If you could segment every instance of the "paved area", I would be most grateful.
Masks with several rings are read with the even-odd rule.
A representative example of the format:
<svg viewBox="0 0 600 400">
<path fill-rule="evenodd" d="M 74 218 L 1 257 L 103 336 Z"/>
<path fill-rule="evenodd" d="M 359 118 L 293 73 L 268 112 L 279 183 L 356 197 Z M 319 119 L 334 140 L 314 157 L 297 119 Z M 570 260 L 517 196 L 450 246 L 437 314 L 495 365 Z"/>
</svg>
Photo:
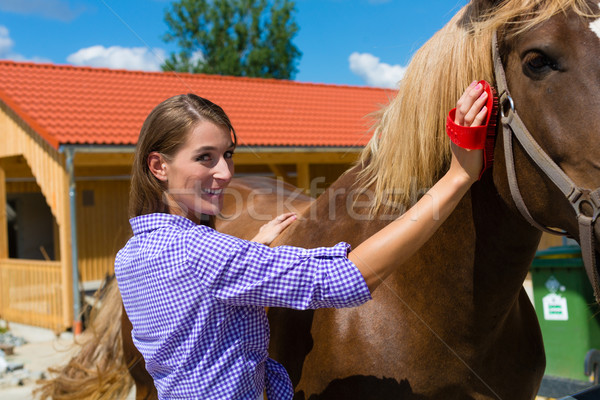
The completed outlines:
<svg viewBox="0 0 600 400">
<path fill-rule="evenodd" d="M 47 376 L 48 367 L 63 365 L 79 350 L 72 334 L 67 332 L 57 335 L 50 330 L 14 323 L 9 323 L 9 331 L 13 336 L 25 338 L 26 344 L 14 348 L 14 354 L 5 356 L 7 362 L 22 363 L 30 378 L 21 380 L 21 386 L 16 382 L 4 381 L 4 384 L 0 384 L 0 400 L 30 400 L 34 399 L 32 392 L 36 386 L 36 380 L 41 376 Z M 133 400 L 135 396 L 135 389 L 133 389 L 127 400 Z M 5 327 L 5 322 L 0 319 L 0 327 Z"/>
<path fill-rule="evenodd" d="M 23 369 L 29 373 L 23 378 L 24 374 L 10 373 L 5 374 L 5 378 L 0 386 L 0 399 L 7 400 L 18 400 L 33 399 L 32 391 L 35 387 L 37 379 L 46 375 L 48 367 L 65 364 L 73 353 L 77 351 L 77 347 L 74 343 L 73 335 L 69 333 L 63 333 L 58 336 L 49 330 L 10 322 L 9 331 L 13 336 L 25 338 L 25 345 L 14 347 L 14 355 L 6 355 L 6 361 L 24 365 Z M 5 326 L 4 321 L 0 326 Z"/>
</svg>

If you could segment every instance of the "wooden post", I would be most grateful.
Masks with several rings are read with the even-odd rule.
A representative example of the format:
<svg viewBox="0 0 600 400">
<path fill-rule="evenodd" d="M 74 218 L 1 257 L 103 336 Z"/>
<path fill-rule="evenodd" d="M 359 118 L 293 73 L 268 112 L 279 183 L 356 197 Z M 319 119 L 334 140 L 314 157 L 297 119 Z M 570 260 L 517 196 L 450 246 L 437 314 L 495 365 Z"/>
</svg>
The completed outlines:
<svg viewBox="0 0 600 400">
<path fill-rule="evenodd" d="M 296 163 L 297 173 L 297 187 L 303 189 L 306 194 L 310 194 L 310 165 L 307 163 Z"/>
</svg>

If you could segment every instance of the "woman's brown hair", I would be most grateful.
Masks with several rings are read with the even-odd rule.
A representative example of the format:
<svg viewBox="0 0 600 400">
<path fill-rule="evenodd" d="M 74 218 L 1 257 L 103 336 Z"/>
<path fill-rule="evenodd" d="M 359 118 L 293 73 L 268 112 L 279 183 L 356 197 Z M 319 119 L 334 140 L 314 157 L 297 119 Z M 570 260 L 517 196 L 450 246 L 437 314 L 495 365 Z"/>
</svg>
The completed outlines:
<svg viewBox="0 0 600 400">
<path fill-rule="evenodd" d="M 153 152 L 158 152 L 165 160 L 170 161 L 185 142 L 190 131 L 201 121 L 209 121 L 217 125 L 226 127 L 231 133 L 234 144 L 237 144 L 237 136 L 228 116 L 220 106 L 208 100 L 193 94 L 182 94 L 170 98 L 157 105 L 150 113 L 143 124 L 136 147 L 132 169 L 131 184 L 129 199 L 129 218 L 152 213 L 168 213 L 169 209 L 164 199 L 165 186 L 153 175 L 148 166 L 148 156 Z"/>
</svg>

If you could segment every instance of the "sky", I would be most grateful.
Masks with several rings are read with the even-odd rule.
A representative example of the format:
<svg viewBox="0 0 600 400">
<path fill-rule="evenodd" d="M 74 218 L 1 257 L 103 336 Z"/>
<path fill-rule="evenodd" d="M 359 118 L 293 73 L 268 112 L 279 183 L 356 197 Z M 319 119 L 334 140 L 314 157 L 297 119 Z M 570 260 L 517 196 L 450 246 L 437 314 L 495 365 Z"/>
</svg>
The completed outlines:
<svg viewBox="0 0 600 400">
<path fill-rule="evenodd" d="M 448 22 L 451 17 L 468 1 L 460 0 L 296 0 L 295 19 L 300 29 L 293 42 L 302 53 L 294 80 L 303 82 L 358 86 L 395 87 L 415 51 Z M 160 71 L 160 66 L 170 53 L 179 51 L 176 44 L 164 42 L 163 38 L 168 29 L 163 18 L 173 0 L 0 0 L 0 59 L 133 70 Z"/>
</svg>

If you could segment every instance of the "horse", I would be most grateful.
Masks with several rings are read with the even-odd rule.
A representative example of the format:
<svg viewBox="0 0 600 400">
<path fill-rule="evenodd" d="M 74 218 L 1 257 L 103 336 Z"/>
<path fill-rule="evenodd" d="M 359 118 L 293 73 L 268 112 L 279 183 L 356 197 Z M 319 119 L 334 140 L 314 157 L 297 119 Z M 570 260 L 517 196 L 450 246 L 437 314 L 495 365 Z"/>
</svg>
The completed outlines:
<svg viewBox="0 0 600 400">
<path fill-rule="evenodd" d="M 421 250 L 385 280 L 369 302 L 357 308 L 300 311 L 272 308 L 268 312 L 271 329 L 270 356 L 286 366 L 295 388 L 295 400 L 348 399 L 382 399 L 427 400 L 433 399 L 522 400 L 535 398 L 545 369 L 544 347 L 537 317 L 523 285 L 543 229 L 566 234 L 580 240 L 595 294 L 599 298 L 597 262 L 600 228 L 595 222 L 600 212 L 600 142 L 597 137 L 600 127 L 600 40 L 599 3 L 587 0 L 472 0 L 416 52 L 393 100 L 377 114 L 372 138 L 361 154 L 360 160 L 315 201 L 298 197 L 285 204 L 299 210 L 299 218 L 271 245 L 327 246 L 344 240 L 354 246 L 400 215 L 442 175 L 449 165 L 450 147 L 444 131 L 445 116 L 471 81 L 485 79 L 498 89 L 500 115 L 493 153 L 494 163 L 471 188 L 448 219 Z M 96 372 L 102 382 L 126 368 L 136 374 L 137 399 L 157 397 L 155 391 L 132 344 L 123 313 L 123 348 L 127 348 L 128 360 L 114 360 L 113 369 Z M 234 181 L 231 186 L 246 202 L 257 184 L 263 193 L 271 184 L 272 196 L 263 195 L 261 207 L 276 209 L 284 197 L 275 182 L 257 179 L 253 182 Z M 263 222 L 242 210 L 237 219 L 218 221 L 217 228 L 226 232 L 245 227 L 238 235 L 248 238 Z M 239 205 L 225 204 L 223 215 L 235 215 Z M 70 365 L 91 365 L 82 358 L 74 358 Z M 105 335 L 114 335 L 122 327 L 115 323 Z M 118 292 L 102 303 L 119 301 Z M 115 314 L 104 316 L 115 321 Z"/>
</svg>

